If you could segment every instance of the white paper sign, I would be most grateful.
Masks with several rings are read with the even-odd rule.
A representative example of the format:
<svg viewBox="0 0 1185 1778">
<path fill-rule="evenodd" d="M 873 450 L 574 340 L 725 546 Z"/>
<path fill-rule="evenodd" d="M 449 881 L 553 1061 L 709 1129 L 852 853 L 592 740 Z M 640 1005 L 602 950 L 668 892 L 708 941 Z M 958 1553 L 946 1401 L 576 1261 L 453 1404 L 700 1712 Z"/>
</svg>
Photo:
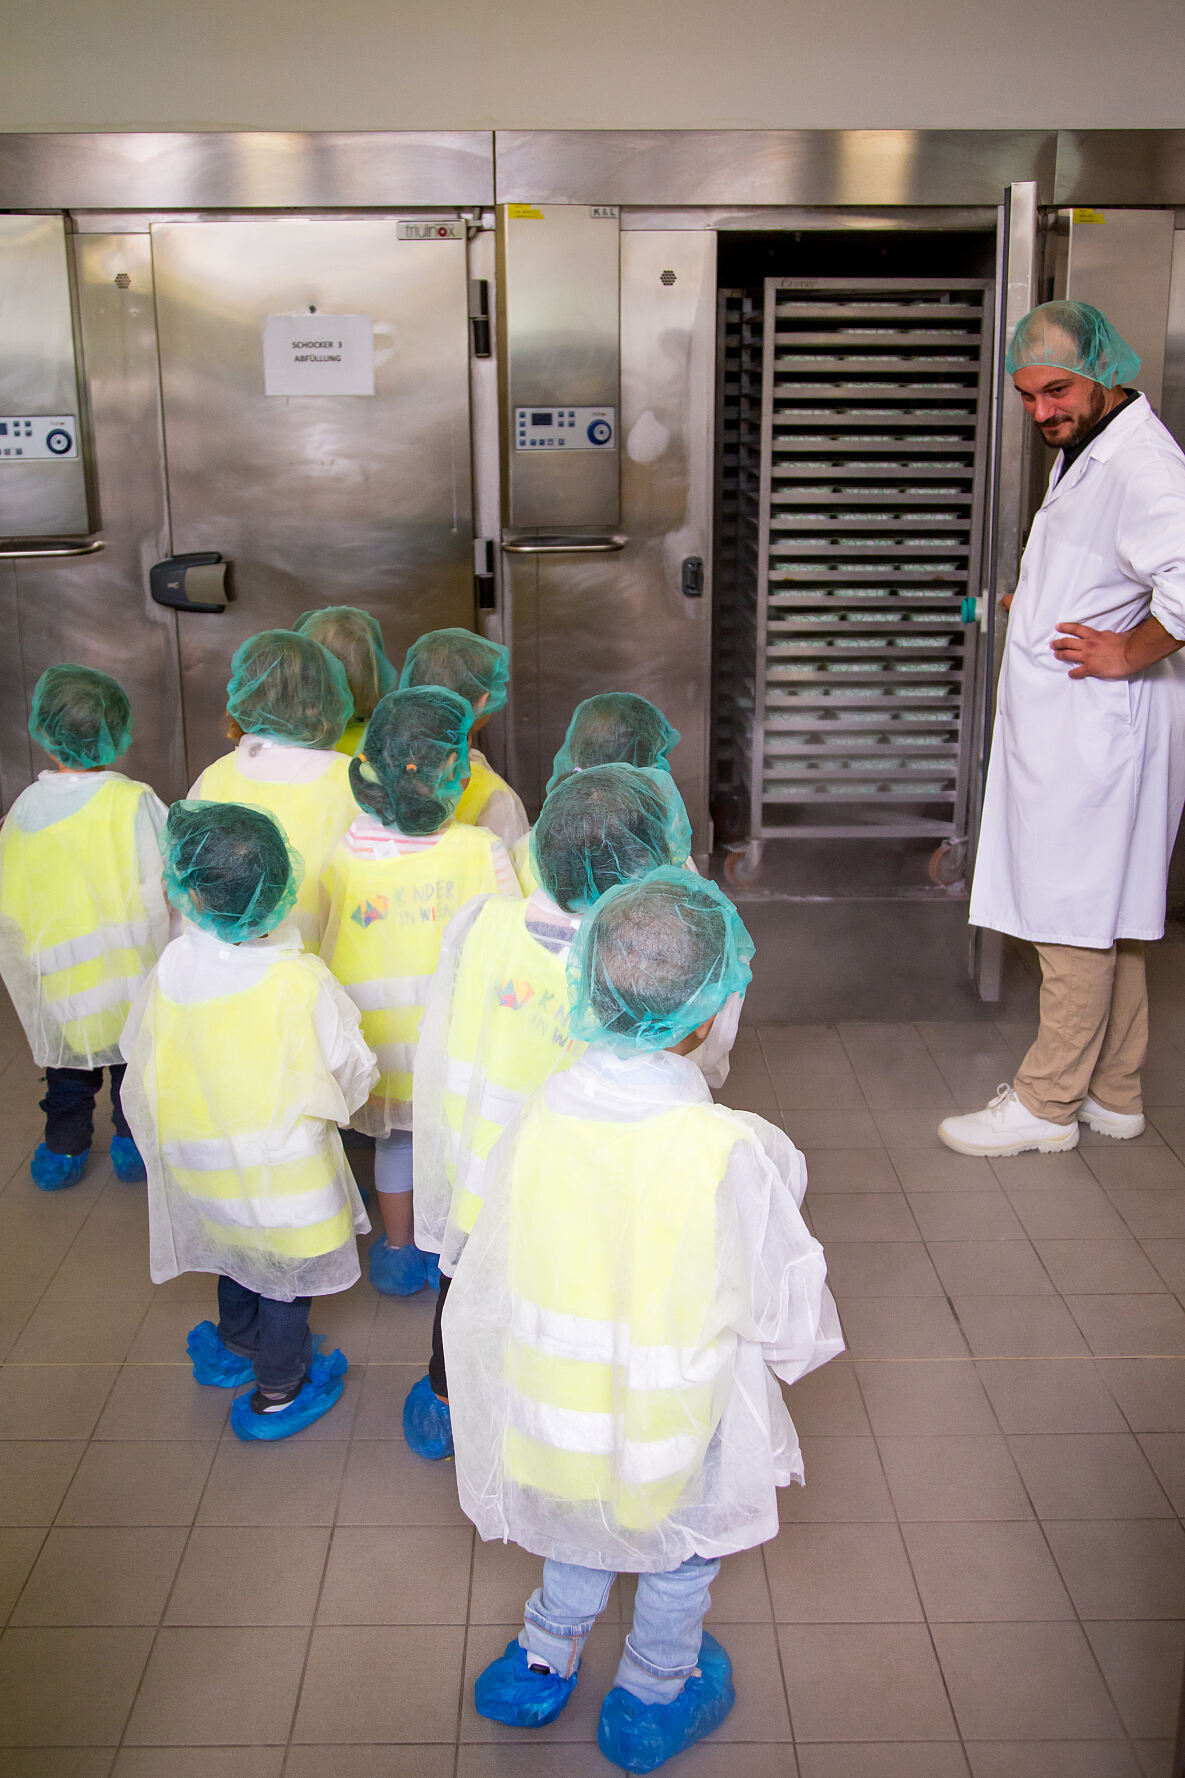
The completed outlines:
<svg viewBox="0 0 1185 1778">
<path fill-rule="evenodd" d="M 374 351 L 372 318 L 366 315 L 309 313 L 269 315 L 264 320 L 263 341 L 265 392 L 267 396 L 325 395 L 374 395 Z"/>
</svg>

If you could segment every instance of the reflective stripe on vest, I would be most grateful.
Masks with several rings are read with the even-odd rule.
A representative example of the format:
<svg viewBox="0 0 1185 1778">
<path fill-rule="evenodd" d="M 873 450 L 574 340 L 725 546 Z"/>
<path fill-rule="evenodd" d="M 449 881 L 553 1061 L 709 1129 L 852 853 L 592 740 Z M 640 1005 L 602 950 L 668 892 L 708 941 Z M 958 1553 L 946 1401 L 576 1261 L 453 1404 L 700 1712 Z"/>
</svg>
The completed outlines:
<svg viewBox="0 0 1185 1778">
<path fill-rule="evenodd" d="M 313 1021 L 320 988 L 314 973 L 295 956 L 279 958 L 258 981 L 234 994 L 182 1005 L 170 1001 L 157 986 L 152 1005 L 158 1139 L 167 1179 L 199 1212 L 209 1234 L 218 1242 L 301 1260 L 335 1251 L 352 1236 L 352 1215 L 339 1174 L 337 1148 L 322 1118 L 307 1116 L 308 1102 L 320 1092 L 326 1101 L 333 1085 L 316 1039 Z"/>
<path fill-rule="evenodd" d="M 44 975 L 99 959 L 105 952 L 121 949 L 135 949 L 148 943 L 150 938 L 150 928 L 147 920 L 130 923 L 113 923 L 82 937 L 39 950 L 34 955 L 33 959 L 40 973 Z"/>
<path fill-rule="evenodd" d="M 670 1511 L 701 1465 L 721 1411 L 736 1338 L 722 1329 L 717 1276 L 716 1200 L 738 1132 L 706 1105 L 679 1106 L 650 1119 L 620 1124 L 556 1115 L 542 1098 L 520 1127 L 511 1186 L 510 1282 L 511 1326 L 507 1345 L 508 1417 L 505 1450 L 508 1474 L 525 1486 L 569 1500 L 595 1503 L 623 1528 L 653 1524 Z M 563 1156 L 562 1190 L 557 1189 L 557 1156 Z"/>
</svg>

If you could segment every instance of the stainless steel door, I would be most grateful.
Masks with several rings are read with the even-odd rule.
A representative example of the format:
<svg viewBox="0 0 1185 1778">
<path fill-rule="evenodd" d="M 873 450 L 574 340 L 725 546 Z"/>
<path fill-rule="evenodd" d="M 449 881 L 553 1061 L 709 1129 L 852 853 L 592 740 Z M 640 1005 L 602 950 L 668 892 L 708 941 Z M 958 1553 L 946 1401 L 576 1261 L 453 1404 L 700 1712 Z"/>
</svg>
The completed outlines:
<svg viewBox="0 0 1185 1778">
<path fill-rule="evenodd" d="M 468 301 L 465 239 L 401 240 L 396 220 L 246 220 L 157 224 L 152 227 L 172 548 L 177 554 L 216 549 L 232 563 L 233 602 L 223 614 L 178 616 L 186 744 L 191 778 L 226 745 L 220 734 L 229 659 L 240 640 L 263 628 L 289 625 L 302 610 L 323 603 L 355 603 L 377 614 L 396 665 L 417 633 L 432 627 L 472 624 L 474 612 L 468 377 Z M 375 328 L 375 394 L 271 396 L 265 394 L 262 337 L 268 315 L 367 315 Z"/>
<path fill-rule="evenodd" d="M 707 231 L 632 231 L 626 222 L 621 234 L 621 530 L 628 539 L 623 549 L 605 554 L 505 555 L 511 606 L 514 688 L 511 773 L 525 800 L 537 807 L 574 704 L 597 691 L 625 688 L 654 700 L 682 732 L 672 765 L 693 822 L 697 852 L 707 848 L 707 760 L 708 756 L 713 375 L 715 319 L 715 235 Z M 683 591 L 683 563 L 690 557 L 704 563 L 702 595 L 689 598 Z"/>
</svg>

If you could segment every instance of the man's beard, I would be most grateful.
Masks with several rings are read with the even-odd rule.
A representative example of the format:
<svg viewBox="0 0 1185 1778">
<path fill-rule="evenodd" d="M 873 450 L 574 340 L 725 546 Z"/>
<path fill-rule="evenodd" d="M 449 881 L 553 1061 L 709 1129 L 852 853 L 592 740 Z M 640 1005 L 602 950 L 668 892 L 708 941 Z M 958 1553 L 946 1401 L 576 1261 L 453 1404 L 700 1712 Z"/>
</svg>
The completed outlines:
<svg viewBox="0 0 1185 1778">
<path fill-rule="evenodd" d="M 1072 449 L 1083 441 L 1094 428 L 1102 417 L 1107 404 L 1107 392 L 1100 384 L 1093 387 L 1089 412 L 1076 422 L 1069 437 L 1059 439 L 1055 448 L 1063 450 Z M 1045 429 L 1040 427 L 1047 443 L 1053 445 L 1053 441 L 1045 433 Z"/>
</svg>

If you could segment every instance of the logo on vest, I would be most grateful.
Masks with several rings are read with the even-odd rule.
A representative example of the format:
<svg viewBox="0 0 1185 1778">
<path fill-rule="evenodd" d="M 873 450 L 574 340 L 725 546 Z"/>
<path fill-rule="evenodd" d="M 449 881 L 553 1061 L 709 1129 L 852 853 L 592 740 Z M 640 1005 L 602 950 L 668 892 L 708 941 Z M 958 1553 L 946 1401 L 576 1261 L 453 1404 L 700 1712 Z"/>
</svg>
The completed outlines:
<svg viewBox="0 0 1185 1778">
<path fill-rule="evenodd" d="M 509 979 L 501 989 L 498 1003 L 500 1007 L 520 1011 L 534 995 L 534 990 L 529 983 Z"/>
<path fill-rule="evenodd" d="M 365 930 L 378 921 L 388 917 L 388 897 L 378 896 L 372 900 L 368 899 L 361 902 L 350 914 L 351 920 Z"/>
</svg>

